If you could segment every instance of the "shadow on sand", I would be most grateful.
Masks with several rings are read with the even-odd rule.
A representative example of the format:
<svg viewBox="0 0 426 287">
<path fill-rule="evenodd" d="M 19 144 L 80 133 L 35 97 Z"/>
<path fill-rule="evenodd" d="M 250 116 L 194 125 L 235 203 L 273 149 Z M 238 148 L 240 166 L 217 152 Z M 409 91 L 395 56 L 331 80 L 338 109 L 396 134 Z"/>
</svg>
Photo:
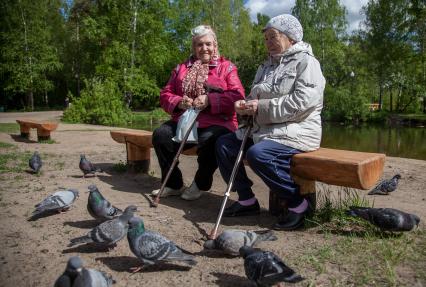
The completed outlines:
<svg viewBox="0 0 426 287">
<path fill-rule="evenodd" d="M 163 205 L 184 211 L 185 215 L 183 217 L 191 222 L 206 239 L 207 234 L 210 230 L 207 231 L 200 227 L 199 223 L 209 223 L 214 227 L 223 197 L 212 192 L 207 192 L 201 198 L 196 201 L 186 201 L 177 196 L 161 198 L 158 208 Z M 123 173 L 118 176 L 113 175 L 111 176 L 99 175 L 98 178 L 112 186 L 112 189 L 123 192 L 138 193 L 142 195 L 149 204 L 154 199 L 150 194 L 152 190 L 161 188 L 160 179 L 146 174 Z M 276 217 L 271 216 L 267 210 L 262 210 L 259 216 L 231 217 L 223 217 L 221 224 L 224 226 L 253 226 L 265 228 L 270 228 L 272 224 L 276 221 Z M 228 199 L 227 207 L 234 202 Z M 134 182 L 134 184 L 129 184 L 129 182 Z"/>
<path fill-rule="evenodd" d="M 99 261 L 108 266 L 112 270 L 119 272 L 127 272 L 132 273 L 130 269 L 134 267 L 142 266 L 142 262 L 135 257 L 125 256 L 118 256 L 116 257 L 99 257 L 94 260 Z M 168 263 L 161 263 L 161 264 L 150 266 L 146 266 L 138 272 L 144 273 L 153 272 L 165 271 L 169 270 L 180 271 L 188 271 L 192 268 L 188 266 Z"/>
<path fill-rule="evenodd" d="M 246 278 L 242 276 L 235 275 L 227 273 L 226 273 L 215 272 L 211 274 L 217 278 L 218 279 L 214 282 L 219 286 L 224 287 L 245 286 L 243 287 L 252 286 L 256 286 L 255 284 L 250 281 Z"/>
</svg>

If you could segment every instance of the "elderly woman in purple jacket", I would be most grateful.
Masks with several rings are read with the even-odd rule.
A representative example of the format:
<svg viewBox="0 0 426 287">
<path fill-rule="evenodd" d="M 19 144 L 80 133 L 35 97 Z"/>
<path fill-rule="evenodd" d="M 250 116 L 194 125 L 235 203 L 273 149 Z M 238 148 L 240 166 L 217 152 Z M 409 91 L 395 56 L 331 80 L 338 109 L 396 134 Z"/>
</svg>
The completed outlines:
<svg viewBox="0 0 426 287">
<path fill-rule="evenodd" d="M 179 195 L 186 200 L 194 200 L 199 198 L 204 191 L 208 191 L 211 187 L 214 173 L 217 168 L 217 162 L 214 155 L 216 139 L 220 136 L 235 131 L 238 125 L 234 106 L 235 102 L 244 98 L 244 89 L 240 81 L 235 65 L 223 57 L 219 57 L 218 45 L 216 35 L 210 26 L 201 25 L 192 30 L 192 55 L 184 62 L 180 64 L 174 69 L 168 82 L 160 94 L 160 103 L 163 109 L 171 115 L 171 120 L 164 123 L 153 132 L 153 144 L 161 169 L 163 182 L 180 145 L 171 139 L 176 135 L 177 122 L 185 110 L 194 107 L 201 110 L 197 118 L 198 126 L 198 143 L 197 155 L 198 167 L 192 184 L 188 187 L 184 186 L 181 172 L 177 165 L 174 169 L 161 196 Z M 152 194 L 157 195 L 160 190 L 154 190 Z M 189 143 L 184 149 L 192 147 Z"/>
<path fill-rule="evenodd" d="M 266 46 L 269 53 L 268 59 L 258 68 L 251 91 L 246 100 L 240 100 L 235 103 L 236 112 L 241 115 L 253 116 L 254 120 L 251 137 L 247 140 L 246 151 L 246 158 L 251 168 L 265 183 L 272 190 L 288 203 L 289 212 L 274 225 L 274 229 L 283 230 L 293 230 L 303 225 L 305 216 L 310 208 L 307 201 L 300 194 L 299 187 L 294 181 L 290 173 L 290 166 L 292 155 L 299 153 L 319 149 L 321 138 L 321 120 L 320 115 L 323 104 L 323 94 L 325 82 L 319 63 L 313 55 L 310 45 L 302 41 L 303 31 L 301 24 L 293 15 L 283 14 L 270 19 L 263 31 Z M 237 216 L 258 214 L 260 210 L 259 204 L 251 188 L 253 183 L 247 176 L 244 167 L 241 165 L 232 188 L 238 193 L 238 201 L 225 209 L 224 216 Z M 234 133 L 222 136 L 216 143 L 216 153 L 218 160 L 219 168 L 224 179 L 228 182 L 241 142 L 242 128 Z"/>
</svg>

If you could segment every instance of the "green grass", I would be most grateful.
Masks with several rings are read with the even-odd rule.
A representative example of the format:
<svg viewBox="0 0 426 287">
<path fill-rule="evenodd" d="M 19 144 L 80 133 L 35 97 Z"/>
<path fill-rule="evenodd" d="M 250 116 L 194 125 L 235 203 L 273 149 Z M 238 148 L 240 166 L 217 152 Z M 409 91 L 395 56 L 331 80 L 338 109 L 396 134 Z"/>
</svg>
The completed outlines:
<svg viewBox="0 0 426 287">
<path fill-rule="evenodd" d="M 0 174 L 2 173 L 13 172 L 22 172 L 26 170 L 28 166 L 28 161 L 32 154 L 29 152 L 20 152 L 14 149 L 10 150 L 8 150 L 7 153 L 0 153 Z"/>
<path fill-rule="evenodd" d="M 15 145 L 7 143 L 1 142 L 0 143 L 0 148 L 14 148 L 15 146 Z"/>
<path fill-rule="evenodd" d="M 114 164 L 112 168 L 113 170 L 114 171 L 120 173 L 126 172 L 128 168 L 128 165 L 124 162 L 120 160 L 118 163 Z"/>
<path fill-rule="evenodd" d="M 292 260 L 298 270 L 312 270 L 316 276 L 311 276 L 307 286 L 315 286 L 319 284 L 323 286 L 414 286 L 418 281 L 426 283 L 426 259 L 426 230 L 417 230 L 403 234 L 383 232 L 364 220 L 347 216 L 345 212 L 350 206 L 374 206 L 371 202 L 364 197 L 359 196 L 354 190 L 343 188 L 333 198 L 330 190 L 320 191 L 318 195 L 318 200 L 316 213 L 311 218 L 307 219 L 307 227 L 310 227 L 322 236 L 322 240 L 316 241 L 311 245 L 302 250 L 298 257 Z M 400 272 L 407 272 L 407 268 L 412 274 L 416 274 L 415 278 L 405 275 L 403 281 L 400 276 Z M 325 274 L 322 278 L 330 282 L 317 281 L 321 274 Z M 411 278 L 413 282 L 406 282 Z"/>
<path fill-rule="evenodd" d="M 0 123 L 0 132 L 7 133 L 16 133 L 20 132 L 20 129 L 19 124 L 15 123 Z"/>
<path fill-rule="evenodd" d="M 52 139 L 47 139 L 49 140 L 40 140 L 39 143 L 44 144 L 55 144 L 59 142 L 56 142 L 56 141 Z"/>
</svg>

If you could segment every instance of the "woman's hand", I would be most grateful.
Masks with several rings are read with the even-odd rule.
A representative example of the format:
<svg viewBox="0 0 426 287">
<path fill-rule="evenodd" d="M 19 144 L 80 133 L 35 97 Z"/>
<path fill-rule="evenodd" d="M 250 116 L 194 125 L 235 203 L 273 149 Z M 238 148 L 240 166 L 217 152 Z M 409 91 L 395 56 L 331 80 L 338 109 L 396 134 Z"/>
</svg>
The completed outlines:
<svg viewBox="0 0 426 287">
<path fill-rule="evenodd" d="M 252 116 L 257 114 L 258 106 L 258 100 L 256 99 L 257 100 L 253 100 L 246 102 L 245 107 L 246 111 L 246 115 L 250 115 Z"/>
<path fill-rule="evenodd" d="M 234 107 L 237 114 L 244 115 L 255 115 L 257 112 L 258 100 L 244 101 L 246 100 L 239 100 L 234 103 Z"/>
<path fill-rule="evenodd" d="M 186 110 L 192 107 L 193 105 L 193 99 L 186 96 L 183 96 L 182 100 L 181 101 L 178 105 L 178 108 L 184 110 Z"/>
<path fill-rule="evenodd" d="M 205 95 L 201 95 L 194 99 L 193 104 L 194 107 L 200 110 L 202 110 L 206 108 L 209 104 L 208 96 L 204 94 Z"/>
</svg>

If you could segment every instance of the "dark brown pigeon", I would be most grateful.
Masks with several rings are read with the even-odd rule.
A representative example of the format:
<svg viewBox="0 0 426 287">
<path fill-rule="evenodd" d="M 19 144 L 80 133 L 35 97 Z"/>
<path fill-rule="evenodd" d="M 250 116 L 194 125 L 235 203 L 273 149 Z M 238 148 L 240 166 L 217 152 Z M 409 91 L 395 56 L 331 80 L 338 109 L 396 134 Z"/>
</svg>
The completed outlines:
<svg viewBox="0 0 426 287">
<path fill-rule="evenodd" d="M 396 209 L 390 208 L 378 208 L 356 207 L 351 207 L 351 209 L 347 211 L 348 215 L 362 218 L 368 221 L 379 228 L 384 231 L 394 231 L 392 232 L 408 231 L 412 230 L 416 226 L 418 226 L 420 219 L 417 215 L 406 213 L 402 211 Z"/>
</svg>

